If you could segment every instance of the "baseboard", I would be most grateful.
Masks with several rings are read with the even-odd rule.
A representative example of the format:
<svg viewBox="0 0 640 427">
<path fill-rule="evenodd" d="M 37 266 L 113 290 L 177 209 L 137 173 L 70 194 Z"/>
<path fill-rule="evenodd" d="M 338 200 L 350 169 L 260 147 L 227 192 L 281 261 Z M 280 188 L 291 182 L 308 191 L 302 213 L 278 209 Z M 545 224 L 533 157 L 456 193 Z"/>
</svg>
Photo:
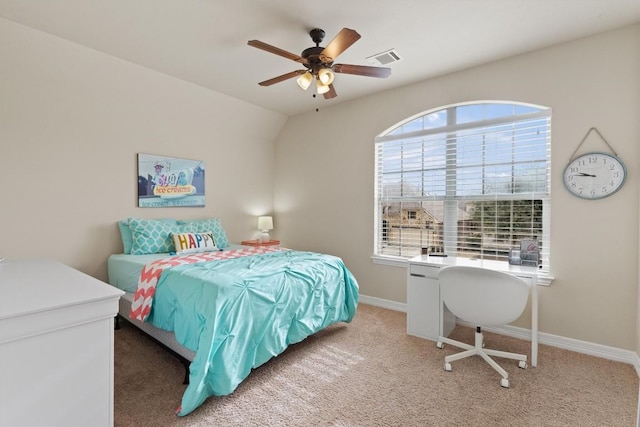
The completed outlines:
<svg viewBox="0 0 640 427">
<path fill-rule="evenodd" d="M 537 335 L 539 343 L 598 357 L 614 361 L 628 363 L 635 367 L 636 373 L 640 378 L 640 356 L 635 352 L 599 344 L 559 336 L 542 332 Z M 359 299 L 362 303 L 396 311 L 406 312 L 406 304 L 367 296 L 361 294 Z M 483 328 L 487 331 L 530 341 L 532 332 L 528 329 L 508 325 L 501 328 Z M 475 326 L 458 320 L 459 324 L 471 327 Z"/>
<path fill-rule="evenodd" d="M 406 304 L 388 300 L 372 297 L 360 294 L 359 297 L 359 302 L 370 305 L 395 311 L 406 312 Z"/>
</svg>

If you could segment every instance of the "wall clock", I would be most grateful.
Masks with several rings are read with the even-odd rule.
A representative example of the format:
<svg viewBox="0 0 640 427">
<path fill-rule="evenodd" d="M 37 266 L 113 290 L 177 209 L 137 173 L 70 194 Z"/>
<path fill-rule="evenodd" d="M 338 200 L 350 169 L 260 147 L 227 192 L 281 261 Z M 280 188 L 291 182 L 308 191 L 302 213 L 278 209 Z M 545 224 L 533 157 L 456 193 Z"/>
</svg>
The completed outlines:
<svg viewBox="0 0 640 427">
<path fill-rule="evenodd" d="M 601 152 L 590 152 L 579 156 L 571 160 L 564 169 L 563 180 L 565 186 L 569 192 L 578 197 L 591 200 L 600 199 L 610 196 L 619 190 L 624 184 L 626 179 L 627 171 L 625 166 L 621 159 L 614 155 Z"/>
</svg>

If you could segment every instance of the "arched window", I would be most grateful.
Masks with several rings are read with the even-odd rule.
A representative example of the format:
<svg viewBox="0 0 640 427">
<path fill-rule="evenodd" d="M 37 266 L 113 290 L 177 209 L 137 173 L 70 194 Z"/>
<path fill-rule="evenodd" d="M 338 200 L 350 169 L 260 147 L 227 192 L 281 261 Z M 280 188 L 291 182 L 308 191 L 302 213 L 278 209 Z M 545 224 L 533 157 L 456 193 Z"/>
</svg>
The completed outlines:
<svg viewBox="0 0 640 427">
<path fill-rule="evenodd" d="M 510 249 L 519 249 L 521 242 L 535 241 L 540 250 L 540 259 L 544 272 L 549 268 L 550 152 L 550 108 L 511 102 L 478 102 L 452 105 L 425 112 L 402 121 L 376 138 L 375 193 L 376 207 L 375 256 L 409 258 L 420 254 L 423 249 L 452 256 L 507 260 Z"/>
</svg>

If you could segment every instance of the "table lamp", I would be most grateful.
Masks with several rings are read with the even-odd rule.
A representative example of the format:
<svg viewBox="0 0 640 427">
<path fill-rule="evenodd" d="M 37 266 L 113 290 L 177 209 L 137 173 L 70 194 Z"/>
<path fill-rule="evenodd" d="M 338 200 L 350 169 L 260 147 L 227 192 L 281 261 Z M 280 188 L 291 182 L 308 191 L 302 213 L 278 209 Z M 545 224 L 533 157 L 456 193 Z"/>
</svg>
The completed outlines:
<svg viewBox="0 0 640 427">
<path fill-rule="evenodd" d="M 273 230 L 273 221 L 271 216 L 259 216 L 258 219 L 258 229 L 262 230 L 262 234 L 259 239 L 263 242 L 267 242 L 271 240 L 270 239 L 269 230 Z"/>
</svg>

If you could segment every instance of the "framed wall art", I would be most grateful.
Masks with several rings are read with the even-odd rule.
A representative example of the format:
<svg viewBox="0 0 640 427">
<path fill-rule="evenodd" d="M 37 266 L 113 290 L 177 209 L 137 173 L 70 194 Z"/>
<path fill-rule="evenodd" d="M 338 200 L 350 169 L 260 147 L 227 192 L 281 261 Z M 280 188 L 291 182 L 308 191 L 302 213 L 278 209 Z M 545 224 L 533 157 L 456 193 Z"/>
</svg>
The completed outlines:
<svg viewBox="0 0 640 427">
<path fill-rule="evenodd" d="M 138 158 L 138 207 L 205 207 L 205 163 L 201 160 L 195 160 L 139 153 Z"/>
</svg>

